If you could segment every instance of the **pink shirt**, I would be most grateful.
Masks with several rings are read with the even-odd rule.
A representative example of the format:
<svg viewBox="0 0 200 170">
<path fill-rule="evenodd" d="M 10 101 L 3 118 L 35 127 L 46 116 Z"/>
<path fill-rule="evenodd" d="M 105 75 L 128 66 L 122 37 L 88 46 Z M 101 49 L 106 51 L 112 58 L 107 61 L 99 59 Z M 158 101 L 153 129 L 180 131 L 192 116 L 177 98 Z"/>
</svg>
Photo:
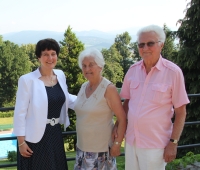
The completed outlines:
<svg viewBox="0 0 200 170">
<path fill-rule="evenodd" d="M 184 78 L 181 70 L 178 66 L 171 62 L 165 59 L 161 56 L 158 61 L 156 65 L 152 68 L 150 72 L 147 74 L 142 60 L 131 66 L 126 75 L 124 79 L 123 85 L 121 91 L 120 96 L 125 99 L 129 99 L 128 124 L 126 134 L 126 141 L 131 145 L 133 145 L 135 139 L 137 147 L 144 148 L 165 148 L 171 136 L 173 123 L 171 121 L 174 111 L 173 106 L 177 108 L 189 102 L 185 88 Z"/>
</svg>

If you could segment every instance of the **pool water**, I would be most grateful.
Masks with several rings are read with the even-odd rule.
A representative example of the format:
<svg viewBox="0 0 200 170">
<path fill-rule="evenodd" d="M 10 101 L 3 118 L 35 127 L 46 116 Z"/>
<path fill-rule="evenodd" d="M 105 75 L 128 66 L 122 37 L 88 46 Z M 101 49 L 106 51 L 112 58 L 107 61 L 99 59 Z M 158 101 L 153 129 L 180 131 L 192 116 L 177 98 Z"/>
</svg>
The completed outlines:
<svg viewBox="0 0 200 170">
<path fill-rule="evenodd" d="M 4 141 L 0 141 L 0 159 L 8 158 L 7 157 L 7 152 L 10 151 L 17 151 L 16 144 L 17 146 L 17 140 L 6 140 Z M 0 138 L 3 137 L 10 137 L 15 135 L 12 134 L 0 134 Z"/>
</svg>

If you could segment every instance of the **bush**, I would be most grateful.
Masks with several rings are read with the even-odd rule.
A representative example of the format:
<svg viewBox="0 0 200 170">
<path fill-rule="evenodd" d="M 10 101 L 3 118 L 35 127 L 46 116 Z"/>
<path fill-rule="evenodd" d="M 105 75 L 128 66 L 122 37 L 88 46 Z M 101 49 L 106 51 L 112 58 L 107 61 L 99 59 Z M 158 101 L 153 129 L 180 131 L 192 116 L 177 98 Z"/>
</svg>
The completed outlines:
<svg viewBox="0 0 200 170">
<path fill-rule="evenodd" d="M 0 112 L 0 118 L 4 118 L 13 117 L 14 113 L 13 111 L 7 111 L 5 112 Z"/>
<path fill-rule="evenodd" d="M 8 160 L 11 162 L 16 162 L 17 160 L 17 152 L 15 151 L 8 151 Z"/>
<path fill-rule="evenodd" d="M 191 165 L 195 163 L 196 162 L 200 162 L 200 154 L 196 154 L 196 155 L 192 152 L 188 152 L 186 155 L 181 158 L 173 160 L 173 161 L 167 164 L 166 169 L 166 170 L 170 170 L 181 169 L 185 168 L 189 165 Z"/>
</svg>

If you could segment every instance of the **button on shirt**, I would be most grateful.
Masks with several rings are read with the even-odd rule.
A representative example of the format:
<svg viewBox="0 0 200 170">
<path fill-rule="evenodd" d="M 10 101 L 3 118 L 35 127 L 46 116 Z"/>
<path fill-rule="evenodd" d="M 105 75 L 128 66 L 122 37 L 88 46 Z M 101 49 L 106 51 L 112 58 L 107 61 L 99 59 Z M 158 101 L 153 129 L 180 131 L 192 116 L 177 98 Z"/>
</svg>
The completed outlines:
<svg viewBox="0 0 200 170">
<path fill-rule="evenodd" d="M 126 134 L 126 140 L 129 145 L 133 145 L 135 139 L 137 147 L 144 148 L 165 148 L 170 139 L 173 125 L 171 119 L 173 116 L 174 111 L 173 106 L 177 108 L 188 103 L 189 102 L 185 88 L 184 78 L 181 70 L 178 66 L 171 62 L 165 59 L 161 55 L 156 65 L 152 67 L 151 71 L 147 74 L 142 60 L 131 66 L 128 71 L 124 79 L 123 85 L 121 91 L 120 96 L 125 99 L 129 99 L 128 124 Z"/>
</svg>

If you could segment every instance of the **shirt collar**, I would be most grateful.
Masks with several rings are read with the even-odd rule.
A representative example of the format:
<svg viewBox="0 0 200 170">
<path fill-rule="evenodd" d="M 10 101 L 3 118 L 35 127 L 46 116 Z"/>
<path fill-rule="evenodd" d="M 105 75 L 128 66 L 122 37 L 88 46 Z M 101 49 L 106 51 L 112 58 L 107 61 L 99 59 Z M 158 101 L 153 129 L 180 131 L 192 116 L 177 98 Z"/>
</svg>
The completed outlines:
<svg viewBox="0 0 200 170">
<path fill-rule="evenodd" d="M 155 66 L 153 66 L 159 70 L 162 70 L 164 62 L 163 63 L 163 59 L 161 55 L 160 55 L 159 59 Z M 140 66 L 141 68 L 145 68 L 143 60 L 142 60 L 140 64 Z"/>
<path fill-rule="evenodd" d="M 39 68 L 36 68 L 38 69 L 34 71 L 36 77 L 39 78 L 42 76 L 39 70 Z"/>
<path fill-rule="evenodd" d="M 43 77 L 42 76 L 40 72 L 39 67 L 34 71 L 34 73 L 36 77 L 37 78 Z M 56 74 L 54 68 L 53 70 L 54 74 Z"/>
<path fill-rule="evenodd" d="M 159 69 L 157 70 L 162 70 L 163 66 L 163 59 L 161 55 L 160 56 L 158 62 L 156 63 L 155 68 Z"/>
</svg>

